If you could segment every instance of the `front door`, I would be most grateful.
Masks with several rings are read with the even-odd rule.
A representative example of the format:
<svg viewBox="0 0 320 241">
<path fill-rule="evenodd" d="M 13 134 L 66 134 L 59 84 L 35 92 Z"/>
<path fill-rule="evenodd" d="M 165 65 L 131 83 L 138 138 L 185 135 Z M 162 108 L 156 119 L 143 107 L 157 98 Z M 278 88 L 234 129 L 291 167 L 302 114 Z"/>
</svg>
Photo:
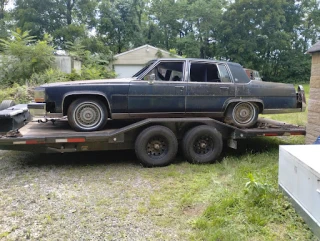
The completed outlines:
<svg viewBox="0 0 320 241">
<path fill-rule="evenodd" d="M 226 64 L 220 63 L 197 61 L 191 61 L 189 68 L 189 77 L 187 86 L 186 109 L 186 113 L 202 113 L 202 115 L 211 116 L 222 116 L 223 112 L 224 103 L 230 98 L 235 97 L 235 86 L 230 76 L 230 74 Z"/>
<path fill-rule="evenodd" d="M 128 108 L 130 116 L 137 117 L 168 116 L 181 116 L 185 114 L 185 102 L 186 86 L 184 68 L 186 62 L 177 60 L 167 61 L 163 60 L 155 64 L 139 79 L 132 81 L 130 84 L 128 96 Z"/>
</svg>

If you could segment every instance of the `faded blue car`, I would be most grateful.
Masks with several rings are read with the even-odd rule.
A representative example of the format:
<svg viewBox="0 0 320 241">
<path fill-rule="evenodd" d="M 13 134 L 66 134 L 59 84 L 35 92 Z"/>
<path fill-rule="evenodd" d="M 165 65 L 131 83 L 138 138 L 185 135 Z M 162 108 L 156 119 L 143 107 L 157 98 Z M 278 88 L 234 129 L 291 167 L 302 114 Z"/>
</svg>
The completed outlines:
<svg viewBox="0 0 320 241">
<path fill-rule="evenodd" d="M 305 98 L 303 88 L 299 86 L 297 92 L 292 84 L 275 83 L 250 80 L 241 65 L 236 63 L 199 59 L 178 59 L 158 59 L 150 62 L 141 70 L 130 79 L 115 79 L 80 81 L 46 84 L 40 86 L 35 89 L 35 101 L 42 106 L 46 116 L 67 116 L 72 128 L 78 131 L 93 131 L 103 129 L 109 119 L 140 119 L 154 117 L 210 117 L 223 120 L 236 126 L 245 128 L 255 126 L 259 113 L 283 113 L 305 111 Z"/>
</svg>

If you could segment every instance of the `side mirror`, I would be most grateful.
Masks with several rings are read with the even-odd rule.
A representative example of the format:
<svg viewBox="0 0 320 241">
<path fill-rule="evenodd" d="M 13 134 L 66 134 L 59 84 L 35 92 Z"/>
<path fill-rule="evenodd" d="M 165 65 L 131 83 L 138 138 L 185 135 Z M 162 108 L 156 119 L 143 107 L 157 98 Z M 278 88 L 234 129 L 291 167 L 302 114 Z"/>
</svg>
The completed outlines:
<svg viewBox="0 0 320 241">
<path fill-rule="evenodd" d="M 153 83 L 155 80 L 155 75 L 156 74 L 152 73 L 149 78 L 149 82 L 147 83 L 152 84 L 153 84 Z"/>
</svg>

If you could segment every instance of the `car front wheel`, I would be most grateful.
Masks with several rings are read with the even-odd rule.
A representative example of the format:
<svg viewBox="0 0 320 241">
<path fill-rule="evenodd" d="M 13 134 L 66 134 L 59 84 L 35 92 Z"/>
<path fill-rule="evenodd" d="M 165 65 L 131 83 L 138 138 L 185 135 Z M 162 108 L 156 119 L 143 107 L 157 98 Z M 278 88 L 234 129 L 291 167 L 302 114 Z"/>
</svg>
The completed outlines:
<svg viewBox="0 0 320 241">
<path fill-rule="evenodd" d="M 96 131 L 102 129 L 106 123 L 108 118 L 108 114 L 107 109 L 103 102 L 97 99 L 91 98 L 79 98 L 72 102 L 68 109 L 68 113 L 67 114 L 69 123 L 72 128 L 77 131 L 85 131 L 87 132 L 92 131 Z"/>
</svg>

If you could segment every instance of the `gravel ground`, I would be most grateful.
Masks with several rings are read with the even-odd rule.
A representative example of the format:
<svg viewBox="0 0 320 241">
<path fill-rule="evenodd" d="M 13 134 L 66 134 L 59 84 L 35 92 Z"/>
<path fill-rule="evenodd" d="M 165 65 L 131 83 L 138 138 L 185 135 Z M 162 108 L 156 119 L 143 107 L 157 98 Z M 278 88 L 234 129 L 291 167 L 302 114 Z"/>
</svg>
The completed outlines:
<svg viewBox="0 0 320 241">
<path fill-rule="evenodd" d="M 167 188 L 175 188 L 171 178 L 157 178 L 157 172 L 165 173 L 167 167 L 150 169 L 141 167 L 137 162 L 133 152 L 129 151 L 119 152 L 60 154 L 49 155 L 9 151 L 0 151 L 0 240 L 185 240 L 189 239 L 191 232 L 190 223 L 190 216 L 199 214 L 181 210 L 176 199 L 170 199 L 170 193 L 165 193 L 167 200 L 163 203 L 163 197 L 157 200 L 158 195 Z"/>
</svg>

